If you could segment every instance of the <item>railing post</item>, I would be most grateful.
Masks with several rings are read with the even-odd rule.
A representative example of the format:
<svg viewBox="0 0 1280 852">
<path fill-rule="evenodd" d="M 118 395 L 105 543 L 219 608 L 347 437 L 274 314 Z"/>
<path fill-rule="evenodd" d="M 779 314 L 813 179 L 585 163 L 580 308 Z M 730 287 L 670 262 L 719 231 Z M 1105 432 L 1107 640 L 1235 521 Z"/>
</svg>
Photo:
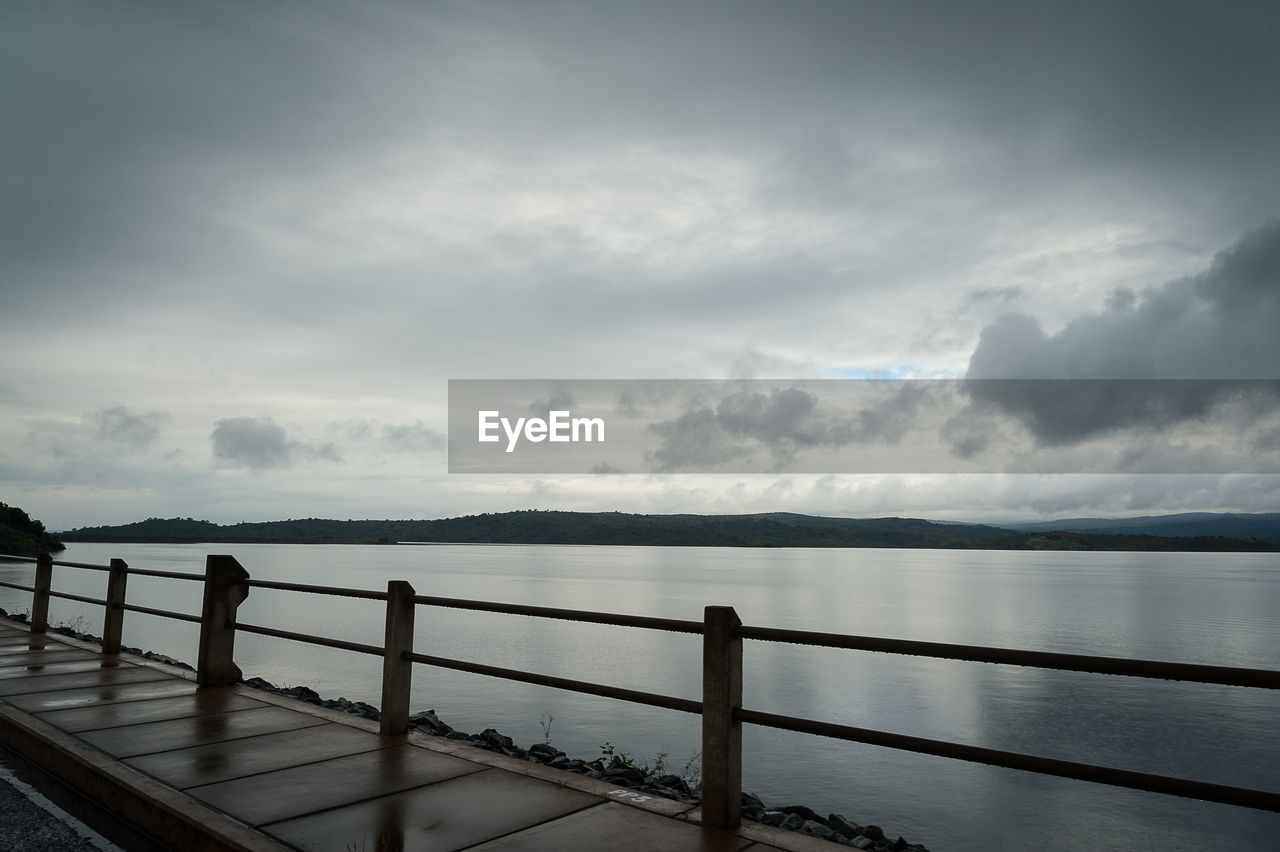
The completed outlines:
<svg viewBox="0 0 1280 852">
<path fill-rule="evenodd" d="M 227 555 L 208 555 L 206 561 L 206 568 L 197 671 L 198 686 L 217 686 L 235 683 L 241 679 L 242 672 L 234 662 L 234 649 L 236 609 L 248 596 L 248 587 L 242 583 L 250 576 L 234 557 Z"/>
<path fill-rule="evenodd" d="M 741 723 L 732 716 L 742 703 L 742 640 L 737 631 L 742 624 L 732 607 L 707 606 L 704 611 L 703 655 L 702 758 L 702 823 L 710 827 L 725 830 L 737 830 L 741 821 Z"/>
<path fill-rule="evenodd" d="M 127 563 L 114 557 L 110 562 L 103 633 L 102 650 L 103 655 L 119 655 L 121 648 L 123 623 L 125 611 L 123 607 L 126 595 Z"/>
<path fill-rule="evenodd" d="M 45 633 L 47 629 L 48 613 L 52 572 L 52 555 L 47 552 L 39 552 L 37 556 L 37 562 L 34 583 L 34 589 L 30 625 L 31 633 Z"/>
<path fill-rule="evenodd" d="M 407 733 L 410 704 L 411 683 L 413 663 L 403 656 L 412 651 L 414 635 L 415 605 L 411 599 L 416 593 L 410 582 L 399 580 L 388 581 L 384 650 L 384 659 L 380 723 L 380 735 L 397 736 Z"/>
</svg>

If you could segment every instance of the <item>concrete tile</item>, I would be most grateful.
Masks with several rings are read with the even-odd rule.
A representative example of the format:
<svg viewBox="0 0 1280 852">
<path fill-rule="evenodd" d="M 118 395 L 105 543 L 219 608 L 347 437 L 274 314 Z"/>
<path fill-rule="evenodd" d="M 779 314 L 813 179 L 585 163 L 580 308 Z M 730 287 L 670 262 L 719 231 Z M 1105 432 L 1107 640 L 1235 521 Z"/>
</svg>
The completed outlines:
<svg viewBox="0 0 1280 852">
<path fill-rule="evenodd" d="M 206 688 L 173 697 L 134 702 L 118 703 L 43 712 L 40 718 L 70 733 L 215 713 L 269 706 L 263 703 L 224 689 Z"/>
<path fill-rule="evenodd" d="M 82 657 L 73 657 L 69 655 L 55 655 L 51 658 L 45 658 L 38 662 L 34 662 L 24 665 L 15 665 L 11 666 L 0 664 L 0 680 L 98 670 L 105 667 L 118 667 L 119 663 L 104 666 L 102 658 L 89 655 Z"/>
<path fill-rule="evenodd" d="M 173 680 L 172 676 L 142 667 L 134 666 L 117 666 L 95 669 L 91 671 L 4 680 L 0 680 L 0 696 L 17 696 L 25 693 L 44 692 L 131 683 L 152 680 Z"/>
<path fill-rule="evenodd" d="M 351 849 L 392 849 L 408 852 L 427 850 L 456 850 L 490 840 L 566 814 L 600 805 L 600 798 L 491 768 L 480 772 L 404 792 L 297 819 L 266 825 L 262 830 L 309 852 L 347 852 Z"/>
<path fill-rule="evenodd" d="M 606 804 L 565 816 L 483 844 L 474 849 L 514 852 L 592 852 L 605 848 L 613 852 L 650 852 L 654 850 L 669 850 L 675 852 L 738 852 L 752 846 L 752 840 L 659 816 L 617 803 Z"/>
<path fill-rule="evenodd" d="M 116 757 L 126 757 L 161 752 L 264 734 L 305 728 L 323 724 L 323 720 L 275 707 L 263 707 L 221 713 L 186 717 L 82 732 L 78 735 L 82 740 Z"/>
<path fill-rule="evenodd" d="M 104 658 L 100 655 L 73 649 L 55 652 L 49 650 L 28 650 L 17 653 L 13 653 L 0 657 L 0 670 L 11 668 L 19 668 L 24 666 L 76 660 L 116 661 L 114 657 Z"/>
<path fill-rule="evenodd" d="M 5 698 L 8 703 L 18 708 L 31 713 L 53 710 L 86 707 L 122 702 L 129 702 L 191 694 L 197 690 L 197 686 L 191 682 L 170 677 L 166 679 L 100 686 L 94 686 L 9 696 Z"/>
<path fill-rule="evenodd" d="M 407 745 L 397 745 L 377 750 L 215 784 L 187 789 L 188 794 L 253 825 L 279 821 L 334 808 L 484 770 L 482 765 Z"/>
<path fill-rule="evenodd" d="M 70 651 L 82 651 L 69 645 L 54 641 L 24 636 L 0 639 L 0 663 L 9 655 L 33 651 L 42 651 L 46 653 L 58 653 Z"/>
<path fill-rule="evenodd" d="M 182 789 L 303 765 L 340 756 L 382 748 L 393 743 L 390 739 L 334 723 L 326 723 L 313 727 L 197 746 L 127 759 L 126 763 L 175 787 Z"/>
</svg>

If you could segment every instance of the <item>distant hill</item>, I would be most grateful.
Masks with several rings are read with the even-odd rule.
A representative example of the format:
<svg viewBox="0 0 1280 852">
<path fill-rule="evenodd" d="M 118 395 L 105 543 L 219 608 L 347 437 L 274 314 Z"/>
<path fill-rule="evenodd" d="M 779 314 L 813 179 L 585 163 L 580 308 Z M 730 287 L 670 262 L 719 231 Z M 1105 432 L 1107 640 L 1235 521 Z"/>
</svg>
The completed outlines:
<svg viewBox="0 0 1280 852">
<path fill-rule="evenodd" d="M 1202 536 L 1220 536 L 1237 539 L 1257 539 L 1263 541 L 1280 542 L 1280 513 L 1237 514 L 1233 513 L 1181 513 L 1161 516 L 1145 516 L 1115 519 L 1093 518 L 1079 518 L 1031 523 L 1000 525 L 1007 528 L 1024 532 L 1059 531 L 1072 531 L 1126 535 L 1151 535 L 1169 537 Z"/>
<path fill-rule="evenodd" d="M 55 552 L 64 550 L 65 546 L 56 538 L 46 532 L 43 523 L 28 516 L 26 512 L 19 508 L 0 503 L 0 554 L 24 556 L 34 556 L 40 551 Z"/>
<path fill-rule="evenodd" d="M 1022 531 L 985 525 L 937 523 L 920 519 L 890 517 L 870 519 L 831 518 L 788 513 L 737 515 L 655 515 L 528 510 L 435 520 L 347 520 L 307 519 L 225 525 L 190 519 L 152 519 L 125 525 L 76 529 L 61 535 L 66 541 L 230 543 L 394 543 L 398 542 L 773 547 L 852 547 L 1103 550 L 1280 550 L 1278 542 L 1232 540 L 1219 537 L 1179 537 L 1030 530 Z"/>
</svg>

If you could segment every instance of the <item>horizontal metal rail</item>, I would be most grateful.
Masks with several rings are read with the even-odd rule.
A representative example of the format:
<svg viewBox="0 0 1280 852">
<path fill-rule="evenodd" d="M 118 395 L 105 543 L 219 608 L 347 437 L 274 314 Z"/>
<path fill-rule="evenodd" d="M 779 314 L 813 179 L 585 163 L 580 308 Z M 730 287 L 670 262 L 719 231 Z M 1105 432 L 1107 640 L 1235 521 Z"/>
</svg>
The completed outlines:
<svg viewBox="0 0 1280 852">
<path fill-rule="evenodd" d="M 1019 650 L 977 646 L 743 626 L 738 633 L 744 638 L 787 643 L 967 661 L 1028 666 L 1039 668 L 1273 689 L 1280 689 L 1280 671 L 1126 659 L 1119 658 Z"/>
<path fill-rule="evenodd" d="M 50 590 L 47 594 L 51 597 L 76 601 L 89 604 L 93 604 L 101 606 L 106 606 L 108 602 L 105 600 Z"/>
<path fill-rule="evenodd" d="M 203 582 L 205 578 L 203 574 L 199 574 L 184 572 L 175 572 L 147 569 L 141 569 L 129 568 L 124 570 L 130 575 L 147 576 L 163 578 Z"/>
<path fill-rule="evenodd" d="M 704 632 L 702 622 L 545 607 L 509 604 L 419 595 L 415 595 L 412 600 L 415 604 L 565 620 L 586 623 L 593 623 L 697 634 Z"/>
<path fill-rule="evenodd" d="M 582 681 L 557 677 L 415 653 L 406 653 L 404 658 L 417 663 L 550 687 L 697 714 L 702 713 L 702 702 Z"/>
<path fill-rule="evenodd" d="M 52 560 L 51 564 L 55 566 L 71 567 L 88 570 L 105 571 L 110 571 L 110 565 L 103 565 L 66 561 Z"/>
<path fill-rule="evenodd" d="M 106 571 L 110 570 L 110 566 L 59 560 L 50 560 L 50 564 L 56 566 L 72 567 L 84 569 Z M 40 563 L 39 558 L 14 555 L 0 554 L 0 560 L 5 561 L 13 561 L 33 563 Z"/>
<path fill-rule="evenodd" d="M 733 717 L 741 722 L 852 741 L 873 745 L 1087 781 L 1280 812 L 1280 793 L 1275 793 L 1189 780 L 948 742 L 778 715 L 738 708 Z"/>
<path fill-rule="evenodd" d="M 182 613 L 136 605 L 126 604 L 119 604 L 119 608 L 124 610 L 199 624 L 202 622 L 200 617 Z"/>
<path fill-rule="evenodd" d="M 0 581 L 0 587 L 12 588 L 13 589 L 31 592 L 36 592 L 35 588 L 31 586 L 26 586 L 18 584 Z"/>
<path fill-rule="evenodd" d="M 386 654 L 382 647 L 363 644 L 328 638 L 242 623 L 237 623 L 233 626 L 235 630 L 297 641 L 305 643 L 340 649 L 382 657 Z"/>
<path fill-rule="evenodd" d="M 243 585 L 252 588 L 259 588 L 348 597 L 362 599 L 387 601 L 387 593 L 373 590 L 357 589 L 260 580 L 247 579 L 242 581 Z"/>
</svg>

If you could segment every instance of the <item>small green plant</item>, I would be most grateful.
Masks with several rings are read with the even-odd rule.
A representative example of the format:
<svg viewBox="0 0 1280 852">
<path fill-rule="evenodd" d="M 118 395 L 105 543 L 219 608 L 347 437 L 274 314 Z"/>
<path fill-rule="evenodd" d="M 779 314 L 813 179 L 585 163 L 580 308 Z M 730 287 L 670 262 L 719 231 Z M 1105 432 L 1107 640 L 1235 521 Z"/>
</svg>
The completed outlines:
<svg viewBox="0 0 1280 852">
<path fill-rule="evenodd" d="M 638 768 L 632 756 L 626 752 L 617 752 L 612 743 L 606 741 L 601 744 L 601 753 L 603 758 L 616 759 L 625 766 Z"/>
<path fill-rule="evenodd" d="M 545 717 L 541 716 L 539 720 L 543 733 L 543 743 L 549 746 L 552 742 L 551 730 L 554 719 L 554 715 L 548 714 Z"/>
<path fill-rule="evenodd" d="M 601 756 L 608 761 L 616 758 L 622 765 L 640 770 L 645 776 L 669 774 L 670 770 L 668 763 L 671 754 L 662 746 L 650 763 L 640 763 L 629 752 L 621 752 L 610 742 L 606 742 L 601 745 Z M 693 788 L 700 781 L 700 752 L 694 752 L 678 776 Z"/>
</svg>

